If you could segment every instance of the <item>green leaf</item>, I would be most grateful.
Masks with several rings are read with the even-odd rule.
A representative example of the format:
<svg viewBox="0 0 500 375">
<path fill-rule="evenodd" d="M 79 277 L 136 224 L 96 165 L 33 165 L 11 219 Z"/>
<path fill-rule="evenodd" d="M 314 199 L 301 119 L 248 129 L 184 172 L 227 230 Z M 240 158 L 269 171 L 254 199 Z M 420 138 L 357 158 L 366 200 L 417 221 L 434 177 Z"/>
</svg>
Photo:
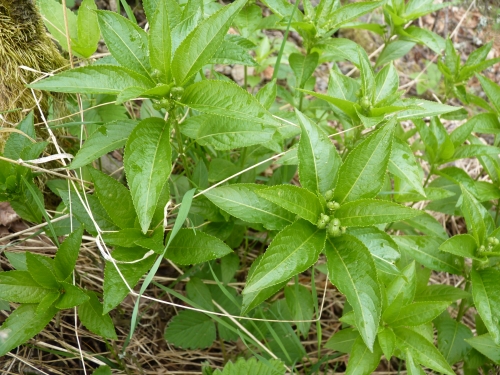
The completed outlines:
<svg viewBox="0 0 500 375">
<path fill-rule="evenodd" d="M 408 375 L 425 375 L 425 372 L 416 364 L 410 351 L 406 349 L 406 366 Z"/>
<path fill-rule="evenodd" d="M 416 361 L 420 364 L 438 372 L 448 375 L 455 375 L 452 369 L 445 359 L 435 346 L 420 334 L 407 328 L 400 327 L 393 330 L 396 336 L 396 345 L 400 350 L 404 351 L 408 350 Z"/>
<path fill-rule="evenodd" d="M 178 264 L 187 265 L 200 263 L 215 259 L 221 258 L 230 253 L 232 253 L 232 249 L 219 239 L 208 234 L 190 229 L 181 229 L 172 241 L 167 250 L 165 257 Z"/>
<path fill-rule="evenodd" d="M 265 143 L 271 141 L 277 128 L 258 122 L 228 118 L 215 115 L 205 114 L 203 115 L 190 117 L 182 125 L 181 131 L 186 127 L 192 126 L 197 128 L 196 141 L 203 146 L 209 145 L 218 150 L 231 150 L 235 148 L 246 147 Z"/>
<path fill-rule="evenodd" d="M 106 211 L 115 224 L 122 228 L 133 228 L 137 216 L 136 216 L 130 192 L 126 187 L 115 179 L 93 168 L 89 168 L 88 170 L 93 180 L 96 194 L 99 200 Z"/>
<path fill-rule="evenodd" d="M 478 351 L 483 354 L 497 364 L 500 364 L 500 345 L 494 342 L 490 334 L 485 334 L 483 335 L 474 337 L 466 340 L 472 347 Z"/>
<path fill-rule="evenodd" d="M 211 59 L 210 62 L 213 64 L 236 64 L 250 66 L 258 66 L 258 65 L 248 52 L 248 49 L 230 40 L 224 40 L 219 48 L 219 49 Z"/>
<path fill-rule="evenodd" d="M 69 93 L 96 94 L 112 94 L 117 95 L 122 91 L 129 87 L 143 87 L 145 90 L 153 87 L 152 82 L 147 78 L 128 69 L 122 67 L 107 65 L 99 65 L 97 66 L 89 66 L 77 68 L 63 72 L 30 85 L 28 87 L 40 90 Z"/>
<path fill-rule="evenodd" d="M 490 214 L 486 210 L 474 197 L 469 191 L 468 189 L 461 185 L 462 195 L 462 202 L 461 209 L 463 213 L 464 218 L 466 222 L 468 231 L 472 234 L 476 241 L 477 245 L 482 245 L 485 239 L 487 232 L 486 224 L 484 220 L 485 216 Z"/>
<path fill-rule="evenodd" d="M 399 87 L 399 77 L 396 69 L 393 64 L 388 64 L 376 74 L 375 79 L 375 93 L 373 102 L 376 104 L 395 94 Z"/>
<path fill-rule="evenodd" d="M 247 282 L 242 294 L 252 293 L 286 281 L 295 275 L 305 271 L 316 262 L 324 245 L 326 231 L 321 231 L 305 220 L 300 219 L 278 233 L 267 249 L 263 257 L 257 266 L 251 277 Z"/>
<path fill-rule="evenodd" d="M 216 329 L 215 324 L 209 316 L 195 311 L 187 310 L 182 310 L 171 320 L 165 331 L 165 340 L 177 347 L 188 349 L 197 349 L 206 348 L 210 346 L 216 338 Z"/>
<path fill-rule="evenodd" d="M 447 301 L 443 302 L 419 302 L 410 304 L 403 307 L 401 309 L 398 316 L 393 319 L 388 320 L 387 322 L 391 327 L 406 326 L 418 326 L 430 322 L 440 315 L 450 304 L 450 302 Z"/>
<path fill-rule="evenodd" d="M 452 365 L 464 359 L 465 357 L 471 349 L 470 345 L 465 341 L 473 337 L 472 330 L 463 324 L 458 322 L 454 319 L 451 319 L 448 314 L 444 314 L 434 321 L 437 330 L 438 340 L 438 348 L 450 365 Z"/>
<path fill-rule="evenodd" d="M 257 92 L 256 97 L 256 98 L 264 108 L 269 109 L 274 103 L 276 99 L 277 92 L 277 88 L 276 79 L 273 79 L 265 85 Z M 260 12 L 260 7 L 259 10 Z"/>
<path fill-rule="evenodd" d="M 93 375 L 112 375 L 111 368 L 108 366 L 107 365 L 103 365 L 96 369 L 92 374 Z"/>
<path fill-rule="evenodd" d="M 360 74 L 360 78 L 361 88 L 363 96 L 368 97 L 370 102 L 373 103 L 376 92 L 375 83 L 375 78 L 373 70 L 368 56 L 366 52 L 363 48 L 359 47 L 358 48 Z"/>
<path fill-rule="evenodd" d="M 360 227 L 388 223 L 408 219 L 421 214 L 420 211 L 385 200 L 365 199 L 359 199 L 341 205 L 339 209 L 335 213 L 335 217 L 341 220 L 341 225 L 349 227 L 354 226 L 362 226 Z"/>
<path fill-rule="evenodd" d="M 119 248 L 114 250 L 112 255 L 116 260 L 125 261 L 138 261 L 134 263 L 126 264 L 116 264 L 130 287 L 133 289 L 140 279 L 152 265 L 155 259 L 151 256 L 143 260 L 139 260 L 146 254 L 147 250 L 138 247 L 136 248 Z M 107 261 L 104 272 L 104 283 L 103 288 L 104 294 L 103 309 L 103 313 L 107 313 L 115 307 L 120 304 L 123 299 L 128 295 L 129 291 L 112 262 Z"/>
<path fill-rule="evenodd" d="M 185 90 L 180 102 L 185 105 L 195 110 L 205 113 L 219 116 L 245 122 L 247 121 L 274 126 L 278 124 L 267 110 L 249 93 L 233 82 L 210 80 L 204 80 L 191 85 Z"/>
<path fill-rule="evenodd" d="M 426 195 L 422 186 L 423 176 L 422 168 L 419 163 L 417 163 L 416 159 L 410 147 L 406 142 L 402 141 L 398 138 L 395 138 L 393 142 L 391 154 L 388 166 L 389 172 L 405 181 L 418 193 L 425 197 Z"/>
<path fill-rule="evenodd" d="M 500 291 L 498 287 L 498 283 L 500 279 L 500 270 L 490 268 L 480 270 L 471 270 L 472 293 L 475 306 L 485 325 L 490 333 L 493 340 L 497 345 L 500 345 L 500 327 L 499 323 L 500 319 Z"/>
<path fill-rule="evenodd" d="M 392 142 L 395 121 L 390 121 L 380 129 L 374 132 L 353 149 L 348 155 L 339 170 L 339 181 L 335 189 L 335 200 L 341 203 L 348 202 L 364 198 L 372 198 L 376 196 L 381 189 L 384 183 L 385 175 L 389 159 Z"/>
<path fill-rule="evenodd" d="M 32 277 L 29 272 L 16 270 L 14 271 L 0 272 L 0 299 L 12 302 L 21 303 L 38 303 L 48 294 L 54 291 L 41 286 Z"/>
<path fill-rule="evenodd" d="M 156 12 L 150 17 L 150 29 L 148 38 L 150 55 L 149 56 L 151 67 L 160 73 L 158 78 L 160 82 L 171 82 L 172 40 L 171 29 L 173 28 L 170 21 L 169 6 L 168 2 L 162 0 L 157 8 Z"/>
<path fill-rule="evenodd" d="M 71 169 L 76 169 L 84 166 L 90 163 L 94 160 L 111 151 L 115 150 L 124 146 L 131 132 L 138 123 L 138 121 L 132 120 L 119 120 L 108 123 L 105 125 L 100 127 L 90 135 L 76 155 L 69 167 Z"/>
<path fill-rule="evenodd" d="M 340 27 L 344 24 L 352 21 L 365 14 L 370 12 L 380 6 L 384 1 L 369 1 L 367 2 L 360 2 L 348 4 L 341 7 L 333 12 L 329 14 L 327 26 L 329 30 L 336 29 Z"/>
<path fill-rule="evenodd" d="M 350 102 L 355 102 L 358 100 L 356 96 L 357 91 L 360 89 L 360 85 L 358 81 L 339 72 L 334 69 L 333 68 L 330 72 L 328 87 L 328 96 Z M 343 108 L 338 108 L 341 110 Z"/>
<path fill-rule="evenodd" d="M 404 30 L 409 36 L 415 39 L 420 43 L 423 44 L 436 53 L 441 54 L 445 47 L 445 41 L 442 37 L 435 33 L 429 30 L 415 26 L 410 26 Z"/>
<path fill-rule="evenodd" d="M 415 263 L 416 262 L 412 261 L 402 270 L 402 274 L 392 280 L 386 288 L 387 304 L 389 306 L 397 302 L 399 298 L 401 305 L 406 305 L 412 302 L 414 298 L 416 290 L 417 284 L 417 279 Z M 397 311 L 399 314 L 399 309 Z M 384 314 L 387 312 L 385 310 Z"/>
<path fill-rule="evenodd" d="M 413 47 L 417 43 L 405 40 L 397 39 L 385 44 L 384 48 L 378 57 L 375 65 L 376 67 L 384 65 L 387 63 L 406 55 Z"/>
<path fill-rule="evenodd" d="M 412 109 L 404 110 L 398 113 L 397 117 L 399 121 L 409 119 L 421 119 L 425 117 L 429 117 L 436 116 L 444 114 L 455 111 L 460 107 L 455 107 L 435 102 L 414 98 L 410 98 L 397 101 L 392 104 L 396 106 L 406 107 L 410 107 Z M 416 109 L 417 106 L 421 109 Z"/>
<path fill-rule="evenodd" d="M 59 281 L 64 281 L 70 276 L 73 271 L 77 261 L 81 243 L 83 234 L 83 227 L 81 226 L 75 230 L 61 243 L 54 259 L 54 270 L 55 274 Z"/>
<path fill-rule="evenodd" d="M 322 204 L 316 195 L 305 189 L 292 185 L 277 185 L 266 189 L 257 191 L 258 195 L 297 215 L 302 218 L 307 220 L 313 224 L 317 223 L 320 214 L 324 212 Z"/>
<path fill-rule="evenodd" d="M 72 284 L 65 282 L 60 282 L 60 291 L 61 295 L 57 302 L 55 303 L 55 307 L 59 309 L 67 309 L 75 307 L 80 305 L 85 302 L 89 299 L 88 295 L 78 287 Z"/>
<path fill-rule="evenodd" d="M 337 150 L 328 137 L 316 124 L 296 109 L 296 113 L 302 130 L 298 149 L 299 169 L 299 178 L 302 186 L 307 189 L 313 192 L 318 192 L 322 194 L 333 188 L 336 182 L 339 169 L 342 162 Z"/>
<path fill-rule="evenodd" d="M 52 264 L 46 261 L 52 261 L 50 258 L 46 259 L 39 259 L 43 257 L 38 254 L 33 254 L 29 252 L 26 252 L 26 260 L 28 271 L 33 279 L 42 287 L 48 289 L 57 289 L 59 285 L 54 274 Z"/>
<path fill-rule="evenodd" d="M 259 363 L 254 356 L 247 359 L 240 357 L 234 364 L 231 360 L 226 363 L 222 371 L 217 369 L 212 375 L 252 375 L 256 374 L 263 375 L 284 375 L 286 371 L 281 361 L 274 359 L 266 360 Z"/>
<path fill-rule="evenodd" d="M 172 152 L 170 142 L 170 126 L 166 121 L 156 118 L 147 118 L 139 123 L 132 132 L 127 142 L 124 157 L 124 166 L 133 201 L 143 233 L 147 232 L 156 208 L 157 203 L 164 185 L 166 184 L 172 169 Z"/>
<path fill-rule="evenodd" d="M 23 304 L 16 309 L 5 321 L 0 328 L 0 332 L 2 335 L 2 340 L 0 340 L 0 356 L 3 356 L 11 350 L 24 343 L 43 330 L 46 325 L 51 321 L 57 310 L 53 306 L 43 311 L 37 311 L 37 304 Z"/>
<path fill-rule="evenodd" d="M 468 234 L 459 234 L 461 235 L 456 235 L 444 242 L 439 248 L 442 251 L 466 258 L 469 258 L 481 261 L 484 259 L 479 256 L 481 254 L 477 254 L 478 246 L 476 240 L 472 235 Z"/>
<path fill-rule="evenodd" d="M 366 346 L 361 337 L 358 337 L 355 342 L 350 353 L 349 361 L 347 367 L 345 374 L 348 375 L 368 375 L 372 374 L 379 364 L 382 355 L 382 351 L 380 347 L 376 341 L 374 344 L 373 351 Z"/>
<path fill-rule="evenodd" d="M 393 277 L 396 275 L 400 275 L 401 273 L 394 263 L 400 258 L 399 250 L 396 244 L 389 235 L 375 227 L 354 227 L 352 228 L 348 228 L 348 234 L 352 235 L 362 242 L 370 252 L 372 256 L 378 271 L 383 272 Z"/>
<path fill-rule="evenodd" d="M 300 321 L 305 321 L 303 322 L 297 322 L 297 328 L 303 337 L 307 337 L 311 323 L 306 320 L 312 320 L 314 311 L 313 306 L 314 306 L 312 294 L 305 286 L 297 284 L 296 285 L 288 286 L 284 289 L 285 298 L 293 320 Z"/>
<path fill-rule="evenodd" d="M 38 0 L 37 5 L 44 20 L 44 23 L 50 33 L 58 42 L 63 49 L 67 51 L 68 47 L 66 32 L 66 26 L 63 6 L 58 2 L 54 0 Z M 77 35 L 77 18 L 75 14 L 68 9 L 66 9 L 66 14 L 69 34 L 70 38 L 75 38 Z"/>
<path fill-rule="evenodd" d="M 318 64 L 319 58 L 318 53 L 314 52 L 305 56 L 299 53 L 294 53 L 290 54 L 289 59 L 289 63 L 292 70 L 296 78 L 296 86 L 302 88 L 305 84 L 307 80 L 311 77 L 315 70 Z"/>
<path fill-rule="evenodd" d="M 500 86 L 496 83 L 481 75 L 476 75 L 481 84 L 483 89 L 491 103 L 497 112 L 500 112 Z"/>
<path fill-rule="evenodd" d="M 224 7 L 200 23 L 181 43 L 174 54 L 171 67 L 173 77 L 178 86 L 182 86 L 208 62 L 218 49 L 224 38 L 235 16 L 238 12 L 245 4 L 247 0 L 238 0 L 230 5 Z"/>
<path fill-rule="evenodd" d="M 336 108 L 337 108 L 348 116 L 352 119 L 357 119 L 358 117 L 355 104 L 353 102 L 328 95 L 323 94 L 312 91 L 300 89 L 297 90 L 306 94 L 311 95 L 318 98 L 323 100 L 331 104 Z"/>
<path fill-rule="evenodd" d="M 453 274 L 461 275 L 463 272 L 463 259 L 448 253 L 440 252 L 439 249 L 441 242 L 438 238 L 431 236 L 393 236 L 393 238 L 399 246 L 402 253 L 406 253 L 413 259 L 432 270 L 446 272 Z"/>
<path fill-rule="evenodd" d="M 78 316 L 84 326 L 94 333 L 102 337 L 110 339 L 117 339 L 114 326 L 109 314 L 103 314 L 103 306 L 98 299 L 94 292 L 88 291 L 89 300 L 78 307 Z"/>
<path fill-rule="evenodd" d="M 100 34 L 97 16 L 95 12 L 97 8 L 94 0 L 83 0 L 78 10 L 77 20 L 78 30 L 78 37 L 77 41 L 74 41 L 73 49 L 76 47 L 78 53 L 87 59 L 96 51 L 100 38 Z"/>
<path fill-rule="evenodd" d="M 470 297 L 470 294 L 461 289 L 452 286 L 446 285 L 428 285 L 416 295 L 414 300 L 415 302 L 428 301 L 447 301 L 454 302 L 458 300 Z"/>
<path fill-rule="evenodd" d="M 351 328 L 347 328 L 336 332 L 333 336 L 332 335 L 326 343 L 325 342 L 324 348 L 345 353 L 349 353 L 352 349 L 354 343 L 359 336 L 360 338 L 359 332 L 356 330 Z"/>
<path fill-rule="evenodd" d="M 15 160 L 21 158 L 21 154 L 24 149 L 32 145 L 33 143 L 30 139 L 36 139 L 36 135 L 34 125 L 34 118 L 33 111 L 30 111 L 26 116 L 15 128 L 25 134 L 11 133 L 4 145 L 3 156 Z"/>
<path fill-rule="evenodd" d="M 233 216 L 249 223 L 258 223 L 271 230 L 279 230 L 283 228 L 294 221 L 294 215 L 271 202 L 259 196 L 257 192 L 267 187 L 255 184 L 234 184 L 227 186 L 221 186 L 210 190 L 204 194 L 210 201 L 223 210 Z"/>
<path fill-rule="evenodd" d="M 114 58 L 124 67 L 126 67 L 146 77 L 150 77 L 151 67 L 149 61 L 148 37 L 146 32 L 137 25 L 119 14 L 115 12 L 101 10 L 96 12 L 98 17 L 99 26 L 106 45 Z"/>
<path fill-rule="evenodd" d="M 456 160 L 456 159 L 473 158 L 479 156 L 485 156 L 489 155 L 494 156 L 500 154 L 500 148 L 488 145 L 462 145 L 464 146 L 457 147 L 451 159 Z"/>
<path fill-rule="evenodd" d="M 325 252 L 327 257 L 328 275 L 331 281 L 347 299 L 349 303 L 353 308 L 356 320 L 356 325 L 365 343 L 370 350 L 374 350 L 374 344 L 378 329 L 381 314 L 382 300 L 380 288 L 374 263 L 368 250 L 356 237 L 347 234 L 333 239 L 327 239 L 325 247 Z"/>
<path fill-rule="evenodd" d="M 384 327 L 386 328 L 379 332 L 377 338 L 378 338 L 378 342 L 381 348 L 384 355 L 388 361 L 390 360 L 394 352 L 396 339 L 394 332 L 390 327 Z"/>
</svg>

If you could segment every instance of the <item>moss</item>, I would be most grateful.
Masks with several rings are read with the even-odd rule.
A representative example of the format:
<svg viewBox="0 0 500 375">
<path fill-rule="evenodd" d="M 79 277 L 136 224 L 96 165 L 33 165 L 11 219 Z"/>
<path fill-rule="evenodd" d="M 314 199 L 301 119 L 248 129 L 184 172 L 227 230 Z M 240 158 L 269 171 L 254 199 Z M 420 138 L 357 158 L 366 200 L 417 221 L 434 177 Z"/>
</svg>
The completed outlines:
<svg viewBox="0 0 500 375">
<path fill-rule="evenodd" d="M 26 112 L 34 108 L 37 115 L 36 103 L 30 90 L 24 86 L 39 77 L 41 74 L 18 68 L 23 65 L 40 72 L 51 72 L 65 67 L 67 63 L 47 34 L 40 15 L 33 0 L 0 0 L 0 111 L 1 115 L 0 126 L 12 126 L 16 124 L 24 117 Z M 37 91 L 36 95 L 41 101 L 42 110 L 46 113 L 48 109 L 48 96 Z M 4 140 L 8 133 L 0 133 L 0 153 L 3 149 Z"/>
</svg>

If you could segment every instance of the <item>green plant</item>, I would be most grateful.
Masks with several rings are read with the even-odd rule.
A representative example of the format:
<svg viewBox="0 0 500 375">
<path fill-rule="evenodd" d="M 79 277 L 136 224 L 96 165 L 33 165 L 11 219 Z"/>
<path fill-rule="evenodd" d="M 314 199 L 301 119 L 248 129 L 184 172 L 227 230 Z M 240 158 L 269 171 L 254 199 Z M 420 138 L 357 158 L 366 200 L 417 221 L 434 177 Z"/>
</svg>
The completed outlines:
<svg viewBox="0 0 500 375">
<path fill-rule="evenodd" d="M 424 1 L 370 1 L 341 5 L 338 1 L 322 0 L 317 7 L 303 0 L 303 10 L 283 0 L 263 1 L 274 15 L 263 19 L 260 6 L 239 0 L 225 6 L 196 0 L 186 2 L 144 0 L 150 32 L 142 30 L 131 16 L 88 9 L 76 19 L 83 24 L 96 21 L 111 55 L 28 85 L 31 89 L 77 94 L 67 105 L 89 110 L 73 121 L 86 124 L 87 133 L 74 132 L 83 142 L 66 168 L 67 178 L 48 180 L 47 185 L 61 200 L 60 211 L 69 213 L 54 220 L 47 215 L 32 163 L 45 149 L 47 142 L 34 143 L 33 114 L 27 116 L 8 140 L 0 164 L 0 199 L 9 201 L 19 215 L 30 222 L 47 221 L 46 233 L 59 247 L 54 259 L 27 252 L 6 254 L 14 270 L 0 273 L 0 299 L 21 304 L 1 327 L 0 352 L 1 356 L 41 331 L 58 310 L 78 306 L 79 318 L 88 329 L 107 339 L 117 338 L 109 314 L 130 292 L 137 297 L 128 338 L 122 348 L 122 357 L 138 322 L 140 298 L 158 301 L 145 293 L 151 284 L 185 304 L 165 330 L 165 340 L 180 348 L 207 348 L 216 340 L 242 340 L 255 358 L 229 363 L 223 371 L 204 368 L 206 374 L 247 373 L 256 366 L 273 375 L 302 364 L 309 374 L 319 370 L 326 358 L 309 356 L 301 342 L 316 321 L 318 347 L 349 355 L 347 374 L 371 374 L 383 357 L 403 360 L 409 374 L 423 374 L 422 366 L 442 374 L 455 374 L 453 366 L 462 361 L 468 374 L 487 371 L 500 363 L 500 291 L 495 282 L 500 279 L 499 188 L 498 138 L 488 146 L 475 133 L 499 134 L 500 86 L 477 73 L 498 61 L 486 59 L 491 43 L 472 53 L 463 68 L 450 40 L 408 23 L 445 5 Z M 446 117 L 464 116 L 460 107 L 404 96 L 393 61 L 408 52 L 418 42 L 445 56 L 438 64 L 448 95 L 485 110 L 449 133 L 442 122 Z M 79 288 L 72 276 L 84 230 L 94 237 L 105 263 L 102 295 Z M 314 281 L 319 271 L 346 297 L 342 318 L 343 327 L 324 343 L 318 320 L 321 312 Z M 244 89 L 213 69 L 213 64 L 275 65 L 271 81 L 259 83 L 255 95 Z M 383 36 L 385 43 L 373 67 L 367 52 L 351 40 L 332 37 L 339 28 L 363 28 Z M 348 60 L 359 72 L 358 79 L 343 74 L 336 63 L 330 71 L 327 93 L 316 92 L 314 72 L 322 62 Z M 125 184 L 103 173 L 97 160 L 108 152 L 124 147 Z M 278 49 L 256 31 L 266 28 L 294 30 L 302 36 L 304 49 L 288 46 L 284 39 Z M 469 232 L 451 237 L 428 210 L 464 218 Z M 478 181 L 449 162 L 477 157 L 490 181 Z M 165 258 L 183 272 L 172 285 L 164 285 L 152 280 Z M 70 49 L 87 58 L 98 38 L 85 39 L 70 28 Z M 461 276 L 465 288 L 428 284 L 431 270 Z M 476 74 L 490 102 L 465 92 L 465 85 Z M 387 26 L 355 22 L 359 17 L 380 8 Z M 229 284 L 240 271 L 240 261 L 251 263 L 242 292 Z M 477 336 L 461 320 L 470 308 L 475 312 Z M 311 275 L 311 290 L 298 282 L 300 273 Z M 188 276 L 184 294 L 172 289 Z M 51 31 L 63 46 L 67 35 Z M 249 240 L 267 249 L 261 254 L 249 244 Z M 226 34 L 233 24 L 241 35 Z M 283 289 L 285 298 L 269 300 Z M 138 293 L 132 290 L 146 273 Z M 61 150 L 54 160 L 69 158 Z M 20 325 L 27 317 L 37 324 Z M 247 51 L 257 48 L 255 60 Z M 335 121 L 342 133 L 329 126 Z M 141 109 L 132 106 L 141 98 Z M 58 237 L 68 236 L 59 246 Z M 272 166 L 272 175 L 262 173 Z M 435 346 L 433 326 L 438 332 Z M 422 165 L 429 165 L 426 177 Z"/>
</svg>

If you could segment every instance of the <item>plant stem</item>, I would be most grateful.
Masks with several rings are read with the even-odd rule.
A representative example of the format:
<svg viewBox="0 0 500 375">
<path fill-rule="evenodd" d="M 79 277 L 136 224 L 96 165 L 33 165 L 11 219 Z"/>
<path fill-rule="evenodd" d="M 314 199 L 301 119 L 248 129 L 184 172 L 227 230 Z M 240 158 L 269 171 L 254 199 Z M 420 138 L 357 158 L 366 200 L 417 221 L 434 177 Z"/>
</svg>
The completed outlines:
<svg viewBox="0 0 500 375">
<path fill-rule="evenodd" d="M 457 322 L 460 322 L 462 319 L 464 315 L 467 310 L 467 302 L 465 297 L 464 299 L 462 299 L 460 303 L 459 308 L 456 319 Z M 471 282 L 467 281 L 464 290 L 466 291 L 469 289 L 470 283 Z"/>
<path fill-rule="evenodd" d="M 169 121 L 172 121 L 177 141 L 178 147 L 179 156 L 181 157 L 184 169 L 188 178 L 191 178 L 191 170 L 190 172 L 188 161 L 185 154 L 184 146 L 181 131 L 180 133 L 179 123 L 177 119 L 173 113 L 169 113 Z"/>
</svg>

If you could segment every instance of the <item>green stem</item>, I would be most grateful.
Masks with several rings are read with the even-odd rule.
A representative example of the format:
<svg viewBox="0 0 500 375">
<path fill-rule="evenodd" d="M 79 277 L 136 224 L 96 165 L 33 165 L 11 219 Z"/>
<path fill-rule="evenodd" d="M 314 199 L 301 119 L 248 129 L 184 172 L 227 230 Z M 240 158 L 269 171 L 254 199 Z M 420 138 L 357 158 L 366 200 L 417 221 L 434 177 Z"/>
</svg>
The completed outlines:
<svg viewBox="0 0 500 375">
<path fill-rule="evenodd" d="M 292 20 L 296 10 L 297 9 L 300 2 L 301 1 L 296 1 L 288 22 L 280 49 L 277 58 L 274 68 L 272 79 L 277 79 L 278 71 L 281 63 L 281 59 L 283 54 L 286 42 L 289 32 L 291 25 Z"/>
<path fill-rule="evenodd" d="M 465 297 L 464 299 L 462 299 L 460 303 L 459 308 L 456 319 L 457 322 L 460 322 L 462 319 L 464 315 L 467 310 L 467 301 Z M 470 283 L 471 282 L 467 281 L 464 290 L 466 291 L 469 289 Z"/>
</svg>

